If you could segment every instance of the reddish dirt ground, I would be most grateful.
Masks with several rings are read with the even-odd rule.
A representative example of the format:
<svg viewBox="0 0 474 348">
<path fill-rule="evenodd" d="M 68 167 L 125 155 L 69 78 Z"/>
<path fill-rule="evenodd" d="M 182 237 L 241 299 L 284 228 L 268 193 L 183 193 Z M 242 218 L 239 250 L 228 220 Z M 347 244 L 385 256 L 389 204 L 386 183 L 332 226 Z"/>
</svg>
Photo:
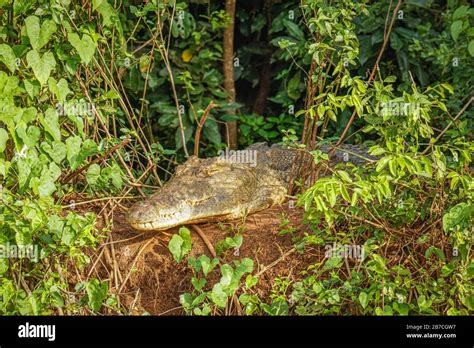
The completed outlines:
<svg viewBox="0 0 474 348">
<path fill-rule="evenodd" d="M 123 212 L 117 212 L 114 217 L 113 229 L 105 248 L 102 246 L 93 253 L 100 256 L 100 260 L 95 267 L 94 275 L 109 280 L 112 289 L 119 292 L 122 306 L 130 309 L 130 314 L 142 315 L 145 311 L 152 315 L 180 315 L 184 314 L 179 301 L 180 294 L 192 291 L 191 277 L 192 272 L 185 259 L 178 265 L 167 248 L 170 238 L 179 228 L 172 229 L 165 232 L 152 232 L 142 233 L 132 230 L 125 221 Z M 215 246 L 221 240 L 238 232 L 243 235 L 243 243 L 239 251 L 229 250 L 222 256 L 222 260 L 228 262 L 246 257 L 254 261 L 254 274 L 266 269 L 260 276 L 257 285 L 250 290 L 268 301 L 275 277 L 286 277 L 291 282 L 300 278 L 299 273 L 310 264 L 318 261 L 323 256 L 318 253 L 314 254 L 293 252 L 284 257 L 281 257 L 294 247 L 293 237 L 304 235 L 305 227 L 303 220 L 303 210 L 282 205 L 248 216 L 245 222 L 238 220 L 219 223 L 210 223 L 199 225 L 207 238 Z M 190 255 L 195 257 L 201 254 L 211 255 L 202 238 L 191 228 L 193 247 Z M 283 235 L 279 232 L 290 227 L 296 228 L 293 233 Z M 220 278 L 217 270 L 210 279 L 211 285 Z M 285 219 L 289 222 L 283 227 L 279 227 Z M 235 309 L 231 314 L 236 314 Z"/>
</svg>

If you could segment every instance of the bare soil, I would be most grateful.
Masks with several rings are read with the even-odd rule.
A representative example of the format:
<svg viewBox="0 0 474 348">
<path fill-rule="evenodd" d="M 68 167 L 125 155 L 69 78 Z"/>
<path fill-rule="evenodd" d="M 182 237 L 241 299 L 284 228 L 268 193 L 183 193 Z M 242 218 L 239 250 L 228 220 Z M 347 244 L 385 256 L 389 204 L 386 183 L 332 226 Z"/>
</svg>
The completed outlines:
<svg viewBox="0 0 474 348">
<path fill-rule="evenodd" d="M 170 237 L 180 229 L 176 228 L 163 232 L 153 232 L 141 233 L 132 229 L 125 221 L 123 212 L 115 212 L 113 220 L 113 228 L 107 242 L 92 253 L 101 262 L 92 262 L 92 275 L 104 279 L 108 279 L 113 292 L 119 293 L 122 306 L 129 309 L 130 314 L 140 315 L 146 312 L 152 315 L 180 315 L 184 314 L 179 301 L 180 294 L 192 291 L 191 277 L 192 271 L 185 260 L 178 264 L 173 258 L 167 247 Z M 307 228 L 303 223 L 303 208 L 290 208 L 285 204 L 248 216 L 245 221 L 235 220 L 226 222 L 201 224 L 199 226 L 213 246 L 226 237 L 241 233 L 243 237 L 243 243 L 239 250 L 227 250 L 220 259 L 226 262 L 247 257 L 254 261 L 254 275 L 264 270 L 252 292 L 269 301 L 274 279 L 278 277 L 285 277 L 291 282 L 301 278 L 299 273 L 312 263 L 317 262 L 323 257 L 322 252 L 303 253 L 291 252 L 285 256 L 294 246 L 294 239 L 302 236 Z M 193 247 L 190 254 L 195 257 L 204 254 L 212 256 L 203 239 L 191 228 Z M 219 274 L 216 270 L 208 283 L 212 284 L 219 279 Z M 294 227 L 294 232 L 281 235 L 280 231 Z M 284 220 L 288 222 L 285 226 L 280 226 Z M 233 314 L 237 314 L 237 309 L 233 308 Z"/>
</svg>

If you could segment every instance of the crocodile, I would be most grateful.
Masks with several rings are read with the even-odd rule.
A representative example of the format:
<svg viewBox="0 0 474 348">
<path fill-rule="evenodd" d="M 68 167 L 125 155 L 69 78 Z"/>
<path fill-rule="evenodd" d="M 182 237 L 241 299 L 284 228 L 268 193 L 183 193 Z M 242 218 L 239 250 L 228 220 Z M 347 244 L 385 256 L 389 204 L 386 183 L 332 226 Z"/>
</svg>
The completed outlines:
<svg viewBox="0 0 474 348">
<path fill-rule="evenodd" d="M 192 156 L 183 164 L 178 166 L 170 180 L 149 197 L 131 206 L 127 212 L 127 221 L 135 230 L 142 231 L 164 230 L 180 225 L 223 220 L 242 217 L 284 202 L 288 198 L 287 193 L 291 178 L 291 169 L 297 150 L 278 144 L 256 143 L 243 150 L 222 152 L 219 156 L 205 159 Z M 341 145 L 332 151 L 331 163 L 348 162 L 361 165 L 371 158 L 364 147 L 353 145 Z M 332 145 L 321 145 L 321 152 L 327 153 L 332 149 Z"/>
</svg>

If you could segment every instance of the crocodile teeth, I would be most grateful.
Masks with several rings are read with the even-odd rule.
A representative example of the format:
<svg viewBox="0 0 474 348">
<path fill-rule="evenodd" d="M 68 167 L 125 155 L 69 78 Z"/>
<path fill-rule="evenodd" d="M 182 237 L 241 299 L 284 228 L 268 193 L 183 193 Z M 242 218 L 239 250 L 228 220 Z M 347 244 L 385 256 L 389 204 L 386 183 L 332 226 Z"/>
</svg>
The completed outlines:
<svg viewBox="0 0 474 348">
<path fill-rule="evenodd" d="M 162 230 L 170 228 L 178 225 L 188 220 L 193 215 L 192 208 L 188 205 L 183 205 L 185 206 L 177 207 L 178 211 L 161 211 L 159 215 L 155 216 L 154 220 L 148 221 L 135 221 L 132 225 L 135 229 L 140 230 L 148 231 L 155 230 Z"/>
</svg>

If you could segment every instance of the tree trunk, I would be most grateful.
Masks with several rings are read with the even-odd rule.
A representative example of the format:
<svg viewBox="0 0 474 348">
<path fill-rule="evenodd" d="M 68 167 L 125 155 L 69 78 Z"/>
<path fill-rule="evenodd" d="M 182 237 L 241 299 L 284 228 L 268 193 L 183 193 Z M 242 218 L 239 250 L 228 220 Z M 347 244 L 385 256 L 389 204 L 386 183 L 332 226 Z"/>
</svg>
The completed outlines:
<svg viewBox="0 0 474 348">
<path fill-rule="evenodd" d="M 265 36 L 266 52 L 264 58 L 260 76 L 259 87 L 255 101 L 254 100 L 253 112 L 259 115 L 264 115 L 268 96 L 270 91 L 271 85 L 271 60 L 273 53 L 272 46 L 270 43 L 271 39 L 270 28 L 271 30 L 272 20 L 271 10 L 272 8 L 273 0 L 265 0 L 263 7 L 266 16 L 267 22 L 265 32 Z"/>
<path fill-rule="evenodd" d="M 235 14 L 236 0 L 226 0 L 225 7 L 226 12 L 230 17 L 231 21 L 227 28 L 224 29 L 223 46 L 223 61 L 224 83 L 224 87 L 228 94 L 228 103 L 234 103 L 236 98 L 235 83 L 233 75 L 234 57 L 234 36 Z M 227 130 L 226 135 L 228 144 L 231 149 L 237 149 L 237 125 L 236 121 L 227 122 Z M 227 112 L 232 115 L 235 115 L 235 109 L 232 109 Z"/>
</svg>

